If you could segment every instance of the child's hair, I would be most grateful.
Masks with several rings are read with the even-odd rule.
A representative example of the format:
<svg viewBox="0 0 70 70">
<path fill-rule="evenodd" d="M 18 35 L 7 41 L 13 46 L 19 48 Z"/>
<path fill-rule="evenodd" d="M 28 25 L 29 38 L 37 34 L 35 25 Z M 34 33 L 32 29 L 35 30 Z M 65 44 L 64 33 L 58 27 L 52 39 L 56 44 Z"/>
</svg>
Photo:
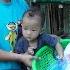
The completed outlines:
<svg viewBox="0 0 70 70">
<path fill-rule="evenodd" d="M 42 16 L 42 12 L 41 14 L 40 7 L 38 6 L 33 6 L 26 12 L 25 13 L 22 18 L 23 19 L 27 14 L 27 17 L 32 18 L 36 15 L 40 17 L 41 19 L 41 23 L 43 27 L 43 25 L 42 20 L 43 22 Z M 23 21 L 22 20 L 22 22 L 23 22 Z"/>
<path fill-rule="evenodd" d="M 22 18 L 21 23 L 22 25 L 22 22 L 25 20 L 23 20 L 26 14 L 28 13 L 28 17 L 34 17 L 32 16 L 36 15 L 41 17 L 41 24 L 43 28 L 44 23 L 43 25 L 44 21 L 43 23 L 44 20 L 42 16 L 43 16 L 43 12 L 42 14 L 40 10 L 40 5 L 36 4 L 33 4 L 30 9 L 25 12 L 22 16 Z M 18 39 L 23 36 L 22 33 L 22 27 L 20 24 L 18 32 L 18 36 L 17 39 Z"/>
</svg>

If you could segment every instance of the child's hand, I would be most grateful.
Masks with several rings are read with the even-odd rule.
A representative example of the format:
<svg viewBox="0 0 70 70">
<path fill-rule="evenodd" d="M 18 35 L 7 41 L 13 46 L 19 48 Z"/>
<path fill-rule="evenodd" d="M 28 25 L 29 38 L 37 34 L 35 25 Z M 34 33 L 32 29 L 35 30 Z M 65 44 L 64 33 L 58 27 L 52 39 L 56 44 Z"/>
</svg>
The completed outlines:
<svg viewBox="0 0 70 70">
<path fill-rule="evenodd" d="M 27 51 L 28 54 L 33 55 L 34 53 L 34 52 L 33 48 L 29 47 Z"/>
<path fill-rule="evenodd" d="M 63 61 L 65 59 L 63 57 L 57 56 L 56 55 L 56 59 L 59 60 Z"/>
<path fill-rule="evenodd" d="M 26 64 L 26 65 L 31 67 L 32 65 L 32 61 L 33 59 L 38 60 L 39 60 L 39 58 L 35 56 L 29 55 L 25 53 L 25 54 L 22 55 L 21 53 L 20 61 Z"/>
</svg>

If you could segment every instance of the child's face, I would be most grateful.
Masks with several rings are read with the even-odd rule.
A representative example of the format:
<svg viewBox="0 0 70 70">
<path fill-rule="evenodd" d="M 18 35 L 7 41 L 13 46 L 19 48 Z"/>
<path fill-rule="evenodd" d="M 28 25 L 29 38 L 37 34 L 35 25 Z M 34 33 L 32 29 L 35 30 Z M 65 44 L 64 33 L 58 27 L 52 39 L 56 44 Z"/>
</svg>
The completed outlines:
<svg viewBox="0 0 70 70">
<path fill-rule="evenodd" d="M 40 34 L 41 28 L 41 21 L 40 17 L 36 16 L 32 17 L 34 18 L 27 18 L 29 17 L 24 18 L 24 20 L 22 24 L 21 23 L 22 27 L 22 31 L 23 35 L 28 41 L 32 41 L 37 39 L 38 35 Z"/>
</svg>

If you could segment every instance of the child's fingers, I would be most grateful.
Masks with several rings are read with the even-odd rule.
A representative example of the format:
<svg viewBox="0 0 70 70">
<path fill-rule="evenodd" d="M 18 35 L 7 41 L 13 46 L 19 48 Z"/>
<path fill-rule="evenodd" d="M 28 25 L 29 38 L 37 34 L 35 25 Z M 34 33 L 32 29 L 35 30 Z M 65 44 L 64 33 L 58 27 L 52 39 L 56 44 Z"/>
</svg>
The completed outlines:
<svg viewBox="0 0 70 70">
<path fill-rule="evenodd" d="M 28 48 L 28 51 L 27 52 L 31 55 L 35 54 L 34 53 L 33 49 L 32 48 Z"/>
</svg>

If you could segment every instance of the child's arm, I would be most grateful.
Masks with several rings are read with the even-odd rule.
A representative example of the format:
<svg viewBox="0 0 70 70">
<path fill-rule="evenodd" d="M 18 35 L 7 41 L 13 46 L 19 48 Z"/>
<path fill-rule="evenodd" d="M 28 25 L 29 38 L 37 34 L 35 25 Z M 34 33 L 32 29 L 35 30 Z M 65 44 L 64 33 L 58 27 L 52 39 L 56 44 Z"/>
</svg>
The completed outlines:
<svg viewBox="0 0 70 70">
<path fill-rule="evenodd" d="M 52 35 L 44 33 L 44 35 L 43 33 L 41 37 L 43 42 L 41 43 L 46 44 L 47 44 L 53 48 L 55 48 L 60 58 L 63 58 L 64 56 L 63 48 L 61 46 L 59 42 L 60 41 L 60 37 L 56 36 L 57 35 Z"/>
<path fill-rule="evenodd" d="M 58 43 L 56 44 L 55 48 L 61 60 L 62 58 L 63 60 L 64 54 L 64 52 L 62 46 L 61 47 L 60 43 L 56 42 Z"/>
</svg>

